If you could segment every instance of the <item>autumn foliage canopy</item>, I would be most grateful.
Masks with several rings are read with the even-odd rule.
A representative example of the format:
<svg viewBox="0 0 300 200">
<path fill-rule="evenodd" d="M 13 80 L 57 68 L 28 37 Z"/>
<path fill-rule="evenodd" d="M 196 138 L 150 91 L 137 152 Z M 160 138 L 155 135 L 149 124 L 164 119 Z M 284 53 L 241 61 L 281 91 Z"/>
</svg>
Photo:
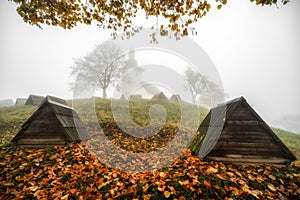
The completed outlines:
<svg viewBox="0 0 300 200">
<path fill-rule="evenodd" d="M 32 25 L 35 25 L 41 28 L 43 24 L 54 26 L 59 26 L 65 28 L 70 29 L 81 23 L 89 25 L 94 22 L 100 27 L 104 29 L 110 29 L 113 36 L 117 36 L 117 32 L 123 32 L 128 38 L 142 28 L 134 24 L 134 18 L 136 18 L 138 12 L 142 11 L 146 17 L 157 17 L 157 23 L 153 26 L 161 35 L 166 36 L 173 35 L 177 38 L 196 32 L 191 25 L 195 23 L 201 18 L 206 15 L 213 5 L 220 9 L 227 3 L 227 0 L 186 0 L 182 1 L 172 0 L 148 0 L 144 1 L 132 0 L 102 0 L 98 1 L 94 0 L 85 1 L 77 0 L 13 0 L 17 5 L 17 11 L 24 21 Z M 259 5 L 277 5 L 278 0 L 249 0 Z M 158 23 L 158 17 L 162 17 L 165 19 L 164 23 Z M 280 3 L 286 4 L 289 0 L 280 0 Z"/>
</svg>

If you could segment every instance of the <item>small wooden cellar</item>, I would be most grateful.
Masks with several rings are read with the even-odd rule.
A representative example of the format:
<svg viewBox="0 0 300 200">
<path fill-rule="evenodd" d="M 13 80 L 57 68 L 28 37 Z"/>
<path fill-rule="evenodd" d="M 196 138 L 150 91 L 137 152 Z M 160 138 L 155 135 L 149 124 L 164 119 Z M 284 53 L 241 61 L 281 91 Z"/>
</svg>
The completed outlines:
<svg viewBox="0 0 300 200">
<path fill-rule="evenodd" d="M 123 93 L 120 98 L 120 99 L 124 99 L 122 100 L 126 99 Z"/>
<path fill-rule="evenodd" d="M 68 106 L 68 105 L 65 99 L 63 99 L 56 97 L 48 95 L 47 94 L 46 99 L 62 104 Z M 43 102 L 42 100 L 41 105 Z"/>
<path fill-rule="evenodd" d="M 35 113 L 24 123 L 21 129 L 18 133 L 12 140 L 17 146 L 32 147 L 44 147 L 58 145 L 65 145 L 69 143 L 73 143 L 83 141 L 90 139 L 90 135 L 87 130 L 85 126 L 77 114 L 72 108 L 54 101 L 50 100 L 49 98 L 45 98 L 43 102 L 39 107 Z"/>
<path fill-rule="evenodd" d="M 27 99 L 27 102 L 26 100 L 25 105 L 40 105 L 42 101 L 43 101 L 45 97 L 31 94 Z"/>
<path fill-rule="evenodd" d="M 181 101 L 181 98 L 179 94 L 173 94 L 170 98 L 170 100 L 179 101 Z"/>
<path fill-rule="evenodd" d="M 199 136 L 195 138 L 195 151 L 201 159 L 208 160 L 225 162 L 242 163 L 264 164 L 281 165 L 287 165 L 296 160 L 295 156 L 273 131 L 254 110 L 242 96 L 212 109 L 211 110 L 201 124 L 198 130 L 200 132 Z"/>
<path fill-rule="evenodd" d="M 164 93 L 162 92 L 161 92 L 157 94 L 152 97 L 152 99 L 166 100 L 168 99 Z"/>
<path fill-rule="evenodd" d="M 26 98 L 17 98 L 15 104 L 16 105 L 25 105 L 25 104 L 27 100 Z"/>
</svg>

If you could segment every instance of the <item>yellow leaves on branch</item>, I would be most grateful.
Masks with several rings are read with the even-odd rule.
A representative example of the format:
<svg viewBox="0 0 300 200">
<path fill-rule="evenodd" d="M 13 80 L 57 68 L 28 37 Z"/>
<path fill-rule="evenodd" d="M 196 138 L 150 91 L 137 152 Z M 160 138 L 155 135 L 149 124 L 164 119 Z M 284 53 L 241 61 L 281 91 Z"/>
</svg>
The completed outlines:
<svg viewBox="0 0 300 200">
<path fill-rule="evenodd" d="M 133 24 L 133 20 L 136 16 L 138 11 L 143 11 L 146 16 L 146 20 L 150 16 L 158 17 L 161 16 L 169 21 L 163 26 L 156 25 L 156 29 L 160 29 L 160 34 L 164 36 L 169 36 L 173 32 L 174 36 L 178 39 L 183 36 L 188 35 L 190 31 L 192 34 L 196 33 L 191 27 L 192 24 L 196 22 L 205 15 L 211 8 L 211 2 L 217 2 L 217 8 L 220 9 L 227 3 L 227 0 L 207 0 L 203 1 L 195 0 L 183 0 L 179 1 L 175 0 L 148 0 L 144 1 L 134 0 L 112 0 L 108 1 L 104 0 L 89 0 L 85 1 L 79 0 L 13 0 L 17 5 L 17 11 L 24 21 L 32 25 L 35 25 L 41 28 L 43 24 L 62 27 L 66 29 L 70 29 L 81 23 L 89 25 L 95 22 L 100 28 L 112 30 L 112 35 L 116 37 L 118 32 L 123 32 L 126 37 L 130 37 L 141 29 Z M 256 4 L 261 5 L 267 5 L 276 4 L 278 0 L 255 0 Z M 286 4 L 289 0 L 282 0 L 282 4 Z"/>
</svg>

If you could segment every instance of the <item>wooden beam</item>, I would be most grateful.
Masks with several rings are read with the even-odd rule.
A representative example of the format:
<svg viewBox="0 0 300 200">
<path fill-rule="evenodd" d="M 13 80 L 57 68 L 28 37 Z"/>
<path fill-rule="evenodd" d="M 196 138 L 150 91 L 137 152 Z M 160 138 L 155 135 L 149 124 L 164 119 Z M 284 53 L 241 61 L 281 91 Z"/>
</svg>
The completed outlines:
<svg viewBox="0 0 300 200">
<path fill-rule="evenodd" d="M 265 164 L 283 164 L 290 163 L 290 160 L 288 159 L 267 157 L 261 158 L 256 158 L 234 157 L 216 157 L 208 156 L 207 159 L 215 161 L 224 162 L 244 163 L 248 163 Z"/>
<path fill-rule="evenodd" d="M 255 120 L 227 120 L 225 123 L 225 124 L 230 125 L 238 125 L 247 126 L 260 125 L 262 122 Z"/>
</svg>

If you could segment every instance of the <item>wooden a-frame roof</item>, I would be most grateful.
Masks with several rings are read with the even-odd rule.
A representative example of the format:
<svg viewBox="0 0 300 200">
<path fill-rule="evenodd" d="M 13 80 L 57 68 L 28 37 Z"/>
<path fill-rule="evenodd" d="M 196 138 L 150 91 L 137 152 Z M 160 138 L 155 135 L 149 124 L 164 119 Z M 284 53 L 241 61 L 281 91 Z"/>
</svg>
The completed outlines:
<svg viewBox="0 0 300 200">
<path fill-rule="evenodd" d="M 239 97 L 218 106 L 210 110 L 210 111 L 199 127 L 198 131 L 200 132 L 199 136 L 195 139 L 196 147 L 193 151 L 202 159 L 230 162 L 243 163 L 253 163 L 276 164 L 288 164 L 296 159 L 296 157 L 280 139 L 267 124 L 254 110 L 247 102 L 244 97 Z"/>
<path fill-rule="evenodd" d="M 85 126 L 73 108 L 67 106 L 51 100 L 49 98 L 45 98 L 43 102 L 39 107 L 27 121 L 23 124 L 21 129 L 18 133 L 12 140 L 12 142 L 18 145 L 31 146 L 37 146 L 58 145 L 88 140 L 91 137 Z M 54 138 L 60 138 L 55 140 L 58 144 L 49 142 Z"/>
<path fill-rule="evenodd" d="M 152 99 L 168 100 L 166 99 L 168 99 L 164 93 L 162 92 L 161 92 L 157 94 L 152 97 Z"/>
<path fill-rule="evenodd" d="M 42 101 L 43 101 L 45 97 L 37 95 L 30 94 L 25 103 L 25 105 L 40 105 Z"/>
</svg>

